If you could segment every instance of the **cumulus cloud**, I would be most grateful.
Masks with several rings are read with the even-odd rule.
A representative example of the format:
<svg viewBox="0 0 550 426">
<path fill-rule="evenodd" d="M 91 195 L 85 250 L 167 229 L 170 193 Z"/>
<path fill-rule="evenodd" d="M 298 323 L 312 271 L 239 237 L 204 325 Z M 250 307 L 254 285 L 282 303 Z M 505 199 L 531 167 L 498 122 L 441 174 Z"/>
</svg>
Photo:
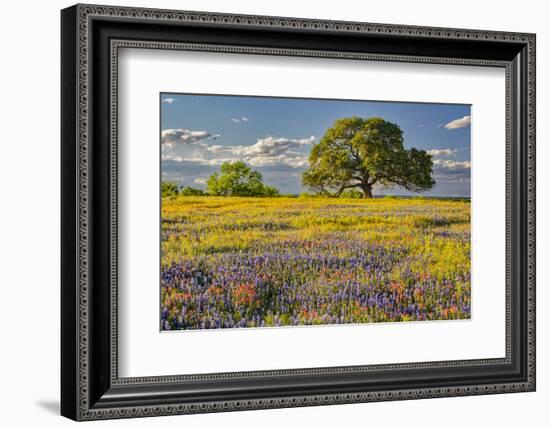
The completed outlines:
<svg viewBox="0 0 550 426">
<path fill-rule="evenodd" d="M 172 104 L 177 100 L 174 98 L 172 98 L 168 97 L 170 98 L 165 98 L 161 101 L 164 103 L 166 103 L 170 105 Z"/>
<path fill-rule="evenodd" d="M 448 130 L 452 130 L 456 129 L 463 128 L 470 126 L 471 122 L 471 117 L 472 116 L 468 115 L 461 118 L 453 120 L 445 124 L 441 123 L 438 127 L 442 126 Z"/>
<path fill-rule="evenodd" d="M 433 174 L 434 179 L 438 185 L 443 184 L 462 184 L 470 182 L 471 166 L 471 161 L 455 161 L 447 159 L 441 159 L 437 158 L 433 160 L 434 167 Z"/>
<path fill-rule="evenodd" d="M 213 139 L 218 135 L 212 135 L 208 132 L 200 131 L 192 131 L 181 129 L 168 129 L 161 134 L 163 142 L 161 159 L 164 161 L 185 162 L 209 166 L 218 166 L 225 162 L 244 161 L 254 167 L 288 167 L 294 170 L 308 165 L 308 156 L 303 149 L 316 141 L 314 136 L 307 138 L 297 139 L 269 136 L 257 139 L 253 145 L 210 145 L 204 141 L 208 139 Z"/>
<path fill-rule="evenodd" d="M 236 123 L 244 122 L 248 122 L 249 120 L 249 118 L 244 116 L 240 117 L 237 117 L 231 118 L 231 122 L 232 121 Z"/>
<path fill-rule="evenodd" d="M 242 145 L 230 146 L 214 145 L 208 148 L 209 151 L 215 153 L 230 153 L 237 156 L 277 156 L 287 152 L 291 149 L 309 145 L 315 141 L 315 137 L 311 136 L 310 138 L 302 139 L 290 139 L 282 137 L 277 138 L 270 136 L 258 139 L 256 143 L 252 145 Z"/>
<path fill-rule="evenodd" d="M 295 150 L 310 145 L 317 140 L 312 135 L 310 138 L 294 139 L 268 136 L 268 137 L 257 139 L 256 143 L 252 145 L 232 145 L 234 146 L 215 145 L 207 147 L 208 152 L 212 154 L 215 158 L 208 161 L 219 161 L 221 163 L 230 159 L 240 159 L 245 161 L 254 166 L 265 166 L 279 164 L 285 164 L 297 168 L 307 165 L 307 155 Z"/>
<path fill-rule="evenodd" d="M 455 170 L 466 169 L 470 169 L 471 165 L 470 161 L 455 161 L 449 160 L 435 159 L 433 162 L 434 166 L 438 167 L 438 168 Z"/>
<path fill-rule="evenodd" d="M 203 177 L 198 177 L 193 180 L 193 183 L 202 185 L 206 185 L 207 183 L 207 179 Z"/>
<path fill-rule="evenodd" d="M 204 155 L 203 157 L 187 158 L 183 159 L 185 161 L 202 165 L 214 166 L 218 166 L 224 163 L 225 162 L 233 162 L 238 161 L 238 159 L 233 157 L 226 157 L 210 158 L 206 158 Z"/>
<path fill-rule="evenodd" d="M 301 154 L 292 152 L 288 152 L 278 156 L 273 157 L 269 157 L 269 156 L 249 158 L 248 161 L 251 165 L 259 167 L 264 166 L 274 166 L 280 164 L 287 165 L 294 168 L 298 168 L 306 166 L 308 163 L 308 156 Z"/>
<path fill-rule="evenodd" d="M 176 144 L 191 144 L 198 143 L 205 140 L 210 139 L 217 139 L 220 135 L 209 133 L 211 132 L 200 130 L 176 129 L 166 129 L 161 131 L 161 141 L 163 145 L 169 146 L 173 146 Z"/>
<path fill-rule="evenodd" d="M 427 151 L 428 154 L 434 157 L 445 156 L 452 156 L 458 152 L 458 149 L 432 149 Z"/>
<path fill-rule="evenodd" d="M 208 165 L 209 164 L 215 165 L 217 163 L 207 158 L 206 144 L 197 145 L 195 149 L 190 151 L 188 150 L 178 150 L 172 147 L 162 151 L 161 156 L 161 161 L 169 161 L 177 163 L 187 162 L 191 163 Z M 195 146 L 191 145 L 191 147 L 195 147 Z"/>
</svg>

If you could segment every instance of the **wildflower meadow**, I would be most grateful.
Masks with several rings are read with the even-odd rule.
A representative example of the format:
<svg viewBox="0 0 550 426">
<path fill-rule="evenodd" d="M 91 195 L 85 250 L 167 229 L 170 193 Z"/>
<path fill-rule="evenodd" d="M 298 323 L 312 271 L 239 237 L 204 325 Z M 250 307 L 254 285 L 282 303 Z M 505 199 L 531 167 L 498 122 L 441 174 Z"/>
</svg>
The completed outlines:
<svg viewBox="0 0 550 426">
<path fill-rule="evenodd" d="M 161 260 L 161 330 L 175 330 L 314 325 L 468 319 L 471 314 L 470 244 L 470 201 L 466 199 L 402 198 L 392 197 L 364 199 L 308 197 L 249 197 L 187 196 L 168 194 L 162 197 Z"/>
</svg>

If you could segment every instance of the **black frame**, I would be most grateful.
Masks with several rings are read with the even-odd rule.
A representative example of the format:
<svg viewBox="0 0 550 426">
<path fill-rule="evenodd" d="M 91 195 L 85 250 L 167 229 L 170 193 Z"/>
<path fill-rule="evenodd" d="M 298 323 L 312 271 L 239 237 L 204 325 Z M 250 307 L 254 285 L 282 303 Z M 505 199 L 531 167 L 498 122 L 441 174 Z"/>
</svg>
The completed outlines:
<svg viewBox="0 0 550 426">
<path fill-rule="evenodd" d="M 62 41 L 62 100 L 61 187 L 62 195 L 61 370 L 61 414 L 75 420 L 145 416 L 450 396 L 526 391 L 535 391 L 535 36 L 530 34 L 297 19 L 83 5 L 76 5 L 61 12 Z M 235 53 L 332 57 L 354 60 L 376 60 L 494 66 L 506 68 L 507 77 L 507 356 L 499 359 L 365 366 L 330 367 L 319 369 L 283 370 L 186 376 L 119 378 L 117 373 L 116 280 L 117 224 L 116 114 L 117 50 L 123 47 L 228 51 Z"/>
</svg>

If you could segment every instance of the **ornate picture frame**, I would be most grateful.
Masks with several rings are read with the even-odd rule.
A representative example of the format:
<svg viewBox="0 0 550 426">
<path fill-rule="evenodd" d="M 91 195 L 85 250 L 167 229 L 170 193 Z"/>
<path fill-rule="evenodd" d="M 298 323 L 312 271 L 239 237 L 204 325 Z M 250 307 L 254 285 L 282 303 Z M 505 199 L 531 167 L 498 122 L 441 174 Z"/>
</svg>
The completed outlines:
<svg viewBox="0 0 550 426">
<path fill-rule="evenodd" d="M 61 414 L 74 420 L 85 420 L 242 410 L 531 391 L 535 390 L 535 34 L 517 33 L 224 14 L 88 5 L 76 5 L 61 12 L 62 84 L 62 149 L 62 234 L 61 331 L 62 337 Z M 486 66 L 504 68 L 506 75 L 506 230 L 506 319 L 506 356 L 502 358 L 314 368 L 141 377 L 119 377 L 117 294 L 118 229 L 117 132 L 118 51 L 123 48 L 175 50 L 413 63 Z"/>
</svg>

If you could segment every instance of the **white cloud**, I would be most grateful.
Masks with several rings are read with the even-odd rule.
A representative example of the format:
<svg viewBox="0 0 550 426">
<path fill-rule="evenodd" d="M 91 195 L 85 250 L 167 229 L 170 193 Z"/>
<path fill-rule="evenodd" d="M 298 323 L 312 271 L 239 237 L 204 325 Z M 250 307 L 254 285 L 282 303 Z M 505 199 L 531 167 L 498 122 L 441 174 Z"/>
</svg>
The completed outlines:
<svg viewBox="0 0 550 426">
<path fill-rule="evenodd" d="M 255 157 L 248 158 L 247 161 L 253 166 L 259 167 L 264 166 L 271 166 L 279 164 L 287 165 L 294 168 L 298 168 L 306 166 L 308 163 L 308 157 L 309 156 L 292 152 L 287 152 L 287 153 L 274 157 L 265 156 Z"/>
<path fill-rule="evenodd" d="M 188 162 L 206 166 L 218 166 L 225 162 L 244 161 L 254 167 L 271 166 L 285 166 L 293 168 L 305 167 L 308 163 L 308 156 L 302 148 L 306 147 L 315 142 L 316 138 L 312 136 L 308 138 L 296 139 L 269 136 L 264 138 L 260 138 L 252 145 L 209 145 L 203 141 L 216 136 L 202 131 L 191 131 L 179 129 L 170 129 L 163 133 L 162 160 L 178 162 Z"/>
<path fill-rule="evenodd" d="M 224 163 L 232 163 L 238 161 L 243 161 L 254 167 L 265 167 L 270 166 L 283 165 L 295 168 L 299 168 L 308 165 L 308 156 L 306 155 L 292 153 L 273 157 L 228 157 L 206 158 L 183 158 L 180 156 L 163 156 L 162 160 L 170 160 L 178 162 L 188 162 L 208 166 L 219 166 Z"/>
<path fill-rule="evenodd" d="M 244 122 L 248 122 L 249 120 L 249 118 L 244 116 L 240 117 L 237 117 L 231 118 L 231 121 L 237 123 Z"/>
<path fill-rule="evenodd" d="M 232 146 L 214 145 L 206 148 L 209 152 L 215 156 L 215 161 L 227 160 L 227 158 L 241 159 L 247 162 L 253 166 L 265 166 L 279 164 L 285 164 L 295 168 L 301 167 L 307 165 L 307 155 L 295 150 L 309 145 L 316 141 L 315 137 L 299 139 L 292 139 L 281 137 L 275 137 L 269 136 L 267 137 L 258 139 L 256 143 L 252 145 L 238 145 Z"/>
<path fill-rule="evenodd" d="M 453 120 L 443 125 L 443 123 L 437 127 L 441 127 L 442 124 L 447 130 L 452 130 L 467 127 L 470 125 L 471 121 L 471 117 L 472 116 L 468 115 L 461 118 Z"/>
<path fill-rule="evenodd" d="M 211 139 L 217 139 L 220 135 L 211 133 L 206 131 L 199 130 L 177 129 L 166 129 L 161 131 L 161 141 L 163 145 L 169 146 L 173 146 L 177 143 L 182 144 L 192 144 L 200 142 L 204 140 Z"/>
<path fill-rule="evenodd" d="M 232 163 L 238 161 L 238 159 L 233 157 L 222 157 L 218 158 L 213 158 L 209 159 L 203 158 L 201 159 L 197 158 L 193 159 L 189 159 L 189 161 L 196 162 L 205 165 L 214 166 L 218 166 L 226 162 Z"/>
<path fill-rule="evenodd" d="M 168 153 L 166 154 L 162 154 L 161 156 L 161 160 L 164 161 L 169 161 L 182 162 L 186 160 L 181 156 L 177 155 L 176 155 L 172 153 Z"/>
<path fill-rule="evenodd" d="M 254 145 L 243 145 L 229 146 L 215 145 L 208 148 L 209 151 L 216 153 L 227 152 L 239 156 L 277 156 L 287 152 L 291 149 L 309 145 L 313 143 L 316 139 L 312 135 L 310 138 L 300 139 L 290 139 L 282 137 L 277 138 L 270 136 L 258 139 Z"/>
<path fill-rule="evenodd" d="M 462 183 L 470 183 L 471 165 L 470 161 L 455 161 L 447 159 L 436 159 L 433 160 L 434 168 L 434 172 L 433 176 L 437 184 Z"/>
<path fill-rule="evenodd" d="M 193 182 L 196 184 L 205 185 L 207 184 L 207 179 L 203 177 L 196 177 Z"/>
<path fill-rule="evenodd" d="M 427 151 L 428 154 L 435 157 L 440 156 L 451 156 L 457 153 L 459 149 L 432 149 Z"/>
<path fill-rule="evenodd" d="M 161 101 L 164 103 L 166 103 L 170 105 L 174 103 L 177 100 L 174 98 L 165 98 Z"/>
<path fill-rule="evenodd" d="M 470 161 L 456 161 L 448 160 L 436 159 L 432 161 L 434 165 L 444 169 L 456 170 L 463 169 L 470 169 L 471 165 Z"/>
</svg>

